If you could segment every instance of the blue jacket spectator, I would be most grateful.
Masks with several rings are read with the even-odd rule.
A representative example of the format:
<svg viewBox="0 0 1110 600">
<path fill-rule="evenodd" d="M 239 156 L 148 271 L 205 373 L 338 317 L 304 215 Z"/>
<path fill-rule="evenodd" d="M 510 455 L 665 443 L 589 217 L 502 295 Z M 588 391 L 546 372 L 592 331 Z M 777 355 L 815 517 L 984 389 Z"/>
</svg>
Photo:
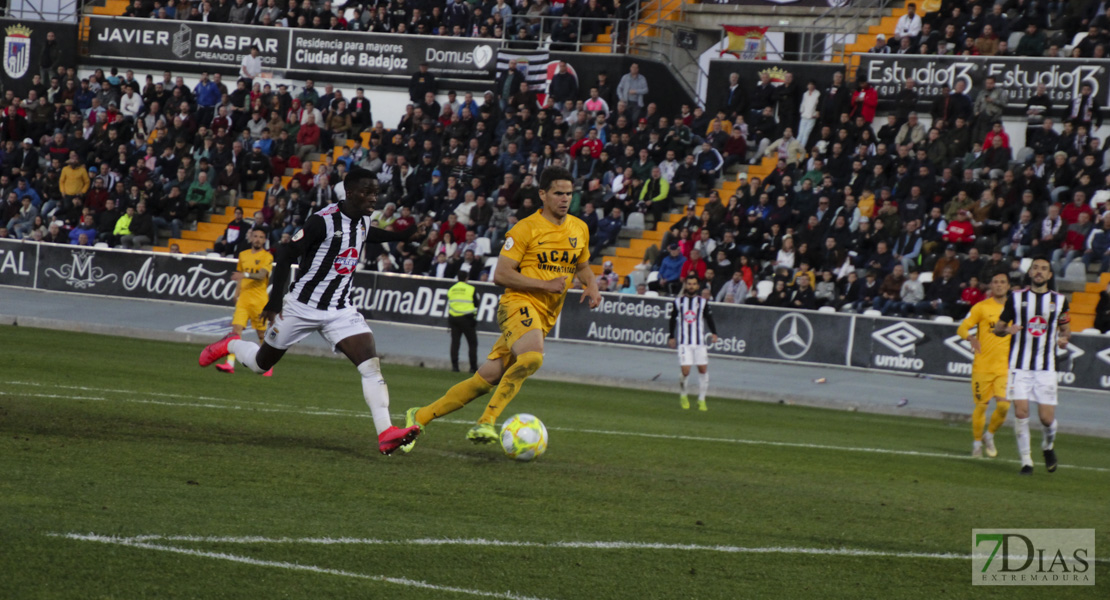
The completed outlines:
<svg viewBox="0 0 1110 600">
<path fill-rule="evenodd" d="M 214 107 L 221 101 L 221 91 L 219 87 L 216 83 L 204 76 L 194 89 L 194 94 L 196 98 L 198 105 L 202 107 Z"/>
</svg>

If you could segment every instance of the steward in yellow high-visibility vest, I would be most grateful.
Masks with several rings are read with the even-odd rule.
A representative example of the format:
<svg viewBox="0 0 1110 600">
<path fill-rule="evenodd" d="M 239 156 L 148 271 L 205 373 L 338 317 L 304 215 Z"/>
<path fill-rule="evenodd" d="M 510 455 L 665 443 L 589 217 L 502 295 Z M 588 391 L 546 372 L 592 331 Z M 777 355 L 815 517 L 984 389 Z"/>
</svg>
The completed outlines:
<svg viewBox="0 0 1110 600">
<path fill-rule="evenodd" d="M 468 345 L 468 355 L 471 373 L 477 372 L 477 355 L 476 317 L 477 311 L 476 288 L 467 282 L 471 272 L 460 270 L 458 274 L 458 282 L 448 290 L 448 319 L 451 335 L 450 357 L 453 371 L 460 371 L 458 357 L 461 337 L 465 335 Z"/>
</svg>

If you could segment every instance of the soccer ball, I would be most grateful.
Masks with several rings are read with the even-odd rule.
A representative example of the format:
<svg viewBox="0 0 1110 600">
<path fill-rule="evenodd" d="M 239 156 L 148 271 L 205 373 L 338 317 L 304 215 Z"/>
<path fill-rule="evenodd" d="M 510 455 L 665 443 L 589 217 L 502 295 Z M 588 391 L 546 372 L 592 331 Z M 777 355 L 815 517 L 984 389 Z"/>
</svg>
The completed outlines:
<svg viewBox="0 0 1110 600">
<path fill-rule="evenodd" d="M 507 456 L 519 461 L 530 461 L 541 456 L 546 450 L 548 442 L 548 435 L 545 425 L 536 417 L 529 414 L 518 414 L 507 420 L 502 426 L 500 436 L 502 447 Z"/>
</svg>

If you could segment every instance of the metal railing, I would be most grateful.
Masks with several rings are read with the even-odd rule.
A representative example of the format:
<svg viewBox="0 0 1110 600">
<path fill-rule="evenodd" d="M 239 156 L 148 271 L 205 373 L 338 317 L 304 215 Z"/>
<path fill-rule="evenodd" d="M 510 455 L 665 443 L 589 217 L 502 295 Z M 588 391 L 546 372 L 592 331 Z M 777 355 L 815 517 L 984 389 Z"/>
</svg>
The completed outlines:
<svg viewBox="0 0 1110 600">
<path fill-rule="evenodd" d="M 574 17 L 559 15 L 514 15 L 512 27 L 502 27 L 502 39 L 506 48 L 533 49 L 548 47 L 551 51 L 584 52 L 583 46 L 607 46 L 612 53 L 620 53 L 623 40 L 627 39 L 629 22 L 615 17 L 600 18 L 586 17 Z M 570 42 L 563 42 L 550 39 L 551 35 L 564 19 L 568 19 L 576 38 Z M 516 36 L 521 26 L 527 27 L 532 39 L 525 41 L 518 40 Z M 604 42 L 597 41 L 598 37 L 605 34 L 608 27 L 611 37 L 610 41 Z"/>
<path fill-rule="evenodd" d="M 805 61 L 824 61 L 838 55 L 843 59 L 848 38 L 856 36 L 869 24 L 886 16 L 886 10 L 893 0 L 854 0 L 851 4 L 852 10 L 846 10 L 842 7 L 831 6 L 815 19 L 812 26 L 803 33 L 802 55 L 799 59 Z"/>
</svg>

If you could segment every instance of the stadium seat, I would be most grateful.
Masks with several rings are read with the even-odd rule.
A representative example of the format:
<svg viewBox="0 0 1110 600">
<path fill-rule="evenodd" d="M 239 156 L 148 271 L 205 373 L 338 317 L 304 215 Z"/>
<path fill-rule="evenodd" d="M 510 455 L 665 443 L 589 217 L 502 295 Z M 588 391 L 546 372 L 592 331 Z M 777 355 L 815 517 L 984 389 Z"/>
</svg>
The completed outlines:
<svg viewBox="0 0 1110 600">
<path fill-rule="evenodd" d="M 641 230 L 645 229 L 644 213 L 634 212 L 628 216 L 627 222 L 625 225 L 626 229 Z"/>
<path fill-rule="evenodd" d="M 485 261 L 485 268 L 490 270 L 491 274 L 491 280 L 492 278 L 492 272 L 496 269 L 497 261 L 497 257 L 488 257 Z"/>
<path fill-rule="evenodd" d="M 933 283 L 933 273 L 930 271 L 926 271 L 919 274 L 919 282 L 923 284 Z"/>
<path fill-rule="evenodd" d="M 658 297 L 659 293 L 655 291 L 651 290 L 647 290 L 649 291 L 645 291 L 644 296 L 651 297 Z"/>
<path fill-rule="evenodd" d="M 1025 163 L 1034 156 L 1035 151 L 1030 147 L 1024 147 L 1017 151 L 1015 156 L 1015 160 L 1019 163 Z"/>
<path fill-rule="evenodd" d="M 1062 277 L 1065 280 L 1084 282 L 1086 281 L 1086 269 L 1083 263 L 1079 260 L 1075 260 L 1068 264 Z"/>
<path fill-rule="evenodd" d="M 882 317 L 882 312 L 874 309 L 866 309 L 862 314 L 863 316 L 872 317 Z"/>
<path fill-rule="evenodd" d="M 647 275 L 646 283 L 650 284 L 654 282 L 658 281 L 659 277 L 658 271 L 653 271 Z"/>
<path fill-rule="evenodd" d="M 206 255 L 207 258 L 222 258 L 222 255 L 216 252 L 208 252 Z"/>
<path fill-rule="evenodd" d="M 96 242 L 93 247 L 99 249 L 106 249 L 110 247 L 106 242 Z"/>
<path fill-rule="evenodd" d="M 1012 49 L 1016 49 L 1021 39 L 1024 35 L 1024 32 L 1020 31 L 1015 31 L 1010 34 L 1008 40 L 1008 48 Z"/>
<path fill-rule="evenodd" d="M 1099 329 L 1093 328 L 1087 328 L 1079 332 L 1080 335 L 1089 335 L 1096 336 L 1103 335 Z"/>
<path fill-rule="evenodd" d="M 835 307 L 829 306 L 823 306 L 818 309 L 819 312 L 831 313 L 835 313 L 836 311 Z"/>
<path fill-rule="evenodd" d="M 1021 259 L 1020 267 L 1023 272 L 1027 272 L 1029 269 L 1034 259 L 1030 257 L 1026 257 Z"/>
<path fill-rule="evenodd" d="M 633 288 L 634 288 L 641 283 L 645 283 L 645 273 L 641 270 L 634 270 L 627 275 L 630 279 Z"/>
<path fill-rule="evenodd" d="M 481 256 L 488 256 L 491 252 L 491 246 L 489 238 L 484 237 L 476 238 L 477 250 L 478 248 L 477 254 Z"/>
<path fill-rule="evenodd" d="M 756 295 L 759 300 L 765 300 L 774 289 L 774 282 L 767 280 L 756 282 Z"/>
<path fill-rule="evenodd" d="M 934 322 L 939 323 L 954 323 L 954 319 L 952 317 L 945 315 L 942 315 L 935 317 Z"/>
</svg>

